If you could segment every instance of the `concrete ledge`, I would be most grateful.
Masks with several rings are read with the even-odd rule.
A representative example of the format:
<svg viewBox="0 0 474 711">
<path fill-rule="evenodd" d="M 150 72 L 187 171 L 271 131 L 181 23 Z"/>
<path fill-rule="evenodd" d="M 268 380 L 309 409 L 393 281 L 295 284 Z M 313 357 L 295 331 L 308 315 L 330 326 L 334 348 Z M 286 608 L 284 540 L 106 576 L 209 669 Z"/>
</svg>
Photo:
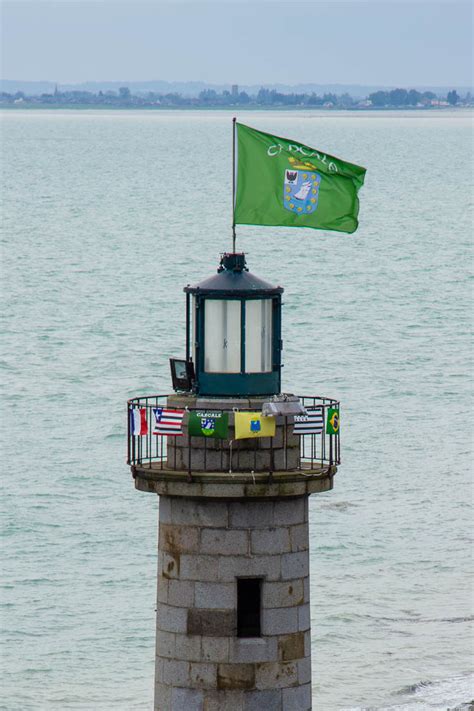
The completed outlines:
<svg viewBox="0 0 474 711">
<path fill-rule="evenodd" d="M 144 492 L 157 494 L 161 496 L 214 499 L 276 499 L 298 497 L 328 491 L 333 488 L 333 479 L 338 467 L 336 465 L 298 471 L 276 471 L 271 476 L 267 473 L 239 473 L 209 472 L 193 473 L 190 480 L 187 473 L 155 467 L 144 467 L 132 466 L 132 472 L 136 489 Z"/>
</svg>

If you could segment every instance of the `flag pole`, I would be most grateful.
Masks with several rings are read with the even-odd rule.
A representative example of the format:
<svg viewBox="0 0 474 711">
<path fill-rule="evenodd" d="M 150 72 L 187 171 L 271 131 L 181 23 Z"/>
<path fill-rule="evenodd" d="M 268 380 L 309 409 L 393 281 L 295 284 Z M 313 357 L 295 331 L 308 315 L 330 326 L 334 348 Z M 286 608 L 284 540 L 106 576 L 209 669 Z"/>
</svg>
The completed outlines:
<svg viewBox="0 0 474 711">
<path fill-rule="evenodd" d="M 236 155 L 235 157 L 236 149 L 236 117 L 233 117 L 233 130 L 232 153 L 232 233 L 233 253 L 235 253 L 236 245 L 235 215 L 235 163 Z"/>
</svg>

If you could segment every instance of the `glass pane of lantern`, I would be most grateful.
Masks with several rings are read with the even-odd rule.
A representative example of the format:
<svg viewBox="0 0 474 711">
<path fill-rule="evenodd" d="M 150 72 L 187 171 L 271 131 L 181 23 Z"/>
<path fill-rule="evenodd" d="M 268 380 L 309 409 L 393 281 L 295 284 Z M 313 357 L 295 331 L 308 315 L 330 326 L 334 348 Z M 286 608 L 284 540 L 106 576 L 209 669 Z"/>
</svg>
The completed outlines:
<svg viewBox="0 0 474 711">
<path fill-rule="evenodd" d="M 236 373 L 240 372 L 241 366 L 241 304 L 239 300 L 227 300 L 205 299 L 205 337 L 204 342 L 205 359 L 204 368 L 205 372 Z"/>
<path fill-rule="evenodd" d="M 263 299 L 261 300 L 250 300 L 246 302 L 245 345 L 245 371 L 250 373 L 261 372 L 270 372 L 272 369 L 272 299 Z"/>
</svg>

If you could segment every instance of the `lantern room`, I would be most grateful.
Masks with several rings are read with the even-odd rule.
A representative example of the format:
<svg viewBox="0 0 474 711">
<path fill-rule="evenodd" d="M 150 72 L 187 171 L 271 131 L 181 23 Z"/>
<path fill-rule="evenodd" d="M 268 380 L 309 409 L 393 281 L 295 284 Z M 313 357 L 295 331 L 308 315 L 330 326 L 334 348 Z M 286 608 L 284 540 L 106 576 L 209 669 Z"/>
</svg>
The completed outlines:
<svg viewBox="0 0 474 711">
<path fill-rule="evenodd" d="M 273 285 L 250 273 L 246 265 L 245 255 L 241 253 L 227 253 L 222 255 L 217 274 L 193 286 L 188 285 L 184 290 L 186 294 L 186 365 L 193 363 L 192 390 L 201 396 L 242 396 L 279 394 L 281 381 L 281 296 L 284 288 Z"/>
</svg>

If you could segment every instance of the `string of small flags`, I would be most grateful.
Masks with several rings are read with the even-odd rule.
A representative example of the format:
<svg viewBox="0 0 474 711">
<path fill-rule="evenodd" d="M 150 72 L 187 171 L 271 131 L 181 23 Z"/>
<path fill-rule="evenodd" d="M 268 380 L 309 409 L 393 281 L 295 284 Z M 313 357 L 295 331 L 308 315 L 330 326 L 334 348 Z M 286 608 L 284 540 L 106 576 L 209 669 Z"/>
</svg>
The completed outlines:
<svg viewBox="0 0 474 711">
<path fill-rule="evenodd" d="M 294 416 L 293 433 L 300 436 L 312 434 L 335 434 L 339 432 L 340 421 L 338 408 L 327 408 L 326 425 L 325 429 L 324 408 L 320 407 L 306 408 L 306 414 Z M 217 439 L 228 439 L 228 430 L 229 426 L 228 413 L 219 411 L 189 411 L 188 432 L 190 436 L 200 436 Z M 274 437 L 276 429 L 275 417 L 267 417 L 258 412 L 242 412 L 236 411 L 234 415 L 235 431 L 234 439 L 239 439 L 261 437 Z M 165 436 L 183 436 L 182 424 L 184 416 L 187 411 L 153 406 L 152 411 L 151 434 Z M 149 426 L 147 418 L 147 408 L 133 408 L 129 410 L 130 416 L 130 433 L 135 436 L 149 435 Z"/>
</svg>

